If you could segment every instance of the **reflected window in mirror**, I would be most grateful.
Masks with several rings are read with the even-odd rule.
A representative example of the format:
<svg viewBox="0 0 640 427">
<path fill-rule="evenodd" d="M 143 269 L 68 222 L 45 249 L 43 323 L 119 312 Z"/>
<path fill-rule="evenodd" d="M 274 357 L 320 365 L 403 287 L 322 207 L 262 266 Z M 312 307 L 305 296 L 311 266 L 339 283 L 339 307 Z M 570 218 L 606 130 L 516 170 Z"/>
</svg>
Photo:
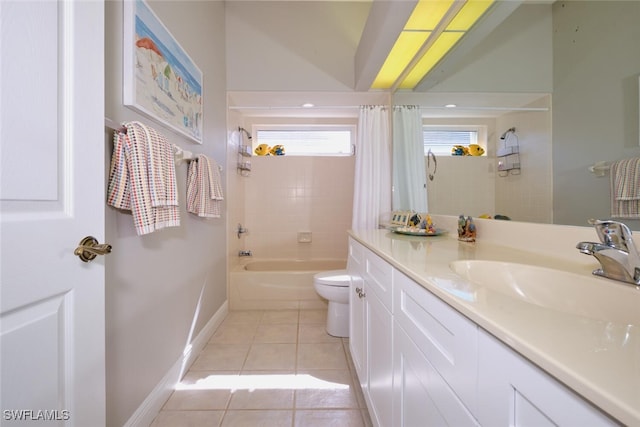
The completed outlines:
<svg viewBox="0 0 640 427">
<path fill-rule="evenodd" d="M 426 156 L 430 149 L 436 156 L 448 156 L 452 155 L 452 149 L 457 146 L 466 147 L 476 144 L 483 148 L 486 154 L 487 142 L 487 127 L 480 125 L 445 125 L 441 126 L 435 125 L 423 125 L 423 132 L 424 152 Z"/>
</svg>

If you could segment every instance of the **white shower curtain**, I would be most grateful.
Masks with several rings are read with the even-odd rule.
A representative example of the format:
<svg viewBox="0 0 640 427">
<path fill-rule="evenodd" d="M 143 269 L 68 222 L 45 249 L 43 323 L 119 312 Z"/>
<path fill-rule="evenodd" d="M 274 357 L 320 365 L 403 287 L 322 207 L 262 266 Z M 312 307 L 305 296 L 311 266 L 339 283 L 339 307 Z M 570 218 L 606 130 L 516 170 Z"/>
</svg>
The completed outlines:
<svg viewBox="0 0 640 427">
<path fill-rule="evenodd" d="M 411 210 L 421 213 L 428 212 L 426 181 L 425 159 L 422 126 L 422 119 L 419 106 L 393 106 L 393 113 L 393 201 L 392 205 L 394 210 Z"/>
<path fill-rule="evenodd" d="M 381 215 L 388 215 L 391 210 L 391 156 L 389 118 L 388 108 L 384 106 L 361 106 L 359 114 L 356 157 L 352 229 L 377 229 Z"/>
</svg>

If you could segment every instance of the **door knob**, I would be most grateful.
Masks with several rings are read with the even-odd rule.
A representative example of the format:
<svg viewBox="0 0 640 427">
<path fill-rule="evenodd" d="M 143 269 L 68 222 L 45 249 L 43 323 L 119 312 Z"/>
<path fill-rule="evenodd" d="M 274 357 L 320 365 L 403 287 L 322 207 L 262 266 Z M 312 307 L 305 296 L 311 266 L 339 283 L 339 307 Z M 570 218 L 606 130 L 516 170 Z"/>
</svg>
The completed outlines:
<svg viewBox="0 0 640 427">
<path fill-rule="evenodd" d="M 81 240 L 77 248 L 75 249 L 74 254 L 78 256 L 83 262 L 88 262 L 93 260 L 98 255 L 103 255 L 107 254 L 111 252 L 112 246 L 108 244 L 99 244 L 97 240 L 93 236 L 88 236 Z"/>
</svg>

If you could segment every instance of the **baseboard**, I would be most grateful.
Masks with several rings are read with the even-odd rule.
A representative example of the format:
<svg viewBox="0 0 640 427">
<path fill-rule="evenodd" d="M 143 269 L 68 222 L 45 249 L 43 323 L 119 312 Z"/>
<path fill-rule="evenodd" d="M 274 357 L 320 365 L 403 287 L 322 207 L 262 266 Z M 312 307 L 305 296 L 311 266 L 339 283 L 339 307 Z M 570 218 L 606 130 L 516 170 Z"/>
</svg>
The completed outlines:
<svg viewBox="0 0 640 427">
<path fill-rule="evenodd" d="M 190 348 L 181 356 L 147 397 L 125 424 L 124 427 L 148 427 L 160 411 L 162 407 L 173 391 L 176 384 L 188 369 L 194 361 L 228 313 L 228 301 L 225 301 L 193 341 Z"/>
</svg>

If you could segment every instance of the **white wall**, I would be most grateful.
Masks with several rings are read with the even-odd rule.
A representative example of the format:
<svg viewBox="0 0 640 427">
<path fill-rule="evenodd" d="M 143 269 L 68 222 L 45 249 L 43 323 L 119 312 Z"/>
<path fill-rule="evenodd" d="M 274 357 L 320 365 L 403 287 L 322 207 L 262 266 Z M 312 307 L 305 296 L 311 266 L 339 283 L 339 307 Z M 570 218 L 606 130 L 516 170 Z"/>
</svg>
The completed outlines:
<svg viewBox="0 0 640 427">
<path fill-rule="evenodd" d="M 552 47 L 552 34 L 550 4 L 537 4 L 533 3 L 521 6 L 472 51 L 458 67 L 457 71 L 430 90 L 437 92 L 550 92 L 553 87 L 552 59 L 549 53 Z"/>
<path fill-rule="evenodd" d="M 313 101 L 313 92 L 320 93 L 352 94 L 354 83 L 354 55 L 370 6 L 367 2 L 333 2 L 244 1 L 226 3 L 226 43 L 228 91 L 263 93 L 259 98 L 264 103 L 264 92 L 273 92 L 272 105 L 281 105 L 279 93 L 306 92 Z M 243 200 L 231 201 L 234 224 L 241 221 L 250 232 L 238 242 L 234 234 L 230 238 L 230 266 L 238 260 L 236 248 L 251 250 L 255 257 L 276 257 L 300 259 L 346 257 L 347 245 L 346 229 L 350 228 L 353 190 L 354 157 L 314 158 L 285 157 L 251 158 L 252 170 L 249 177 L 239 177 L 229 170 L 229 182 L 239 182 L 231 197 Z M 274 123 L 272 119 L 239 115 L 231 110 L 229 114 L 229 128 L 234 129 L 241 125 L 251 131 L 251 124 Z M 313 231 L 313 243 L 297 243 L 297 231 Z M 319 123 L 317 119 L 298 118 L 291 119 L 303 123 Z M 352 105 L 367 104 L 352 97 Z M 230 144 L 230 157 L 236 148 Z M 248 98 L 243 96 L 242 106 Z"/>
<path fill-rule="evenodd" d="M 182 225 L 178 228 L 165 229 L 140 237 L 136 236 L 131 215 L 106 207 L 106 240 L 113 245 L 113 252 L 106 259 L 106 326 L 107 426 L 122 426 L 181 356 L 186 347 L 226 300 L 226 214 L 222 219 L 206 220 L 196 218 L 184 210 L 187 164 L 180 164 L 177 170 Z M 226 103 L 224 39 L 224 3 L 196 1 L 149 1 L 150 6 L 201 69 L 204 76 L 204 142 L 199 146 L 122 105 L 122 1 L 107 1 L 106 6 L 106 115 L 115 121 L 141 120 L 163 132 L 171 142 L 194 152 L 207 154 L 222 165 L 226 165 Z M 109 159 L 112 147 L 109 135 L 106 146 Z"/>
<path fill-rule="evenodd" d="M 432 164 L 428 166 L 429 160 L 425 156 L 425 167 L 433 172 L 435 168 L 434 180 L 427 180 L 427 189 L 429 212 L 438 214 L 471 216 L 476 217 L 483 214 L 495 215 L 496 211 L 496 195 L 495 182 L 496 182 L 494 150 L 492 142 L 496 133 L 495 126 L 495 118 L 467 118 L 463 119 L 431 118 L 423 118 L 423 124 L 434 125 L 475 125 L 487 127 L 487 155 L 482 157 L 464 156 L 437 156 L 437 167 Z"/>
<path fill-rule="evenodd" d="M 578 2 L 564 1 L 553 4 L 553 54 L 554 68 L 553 113 L 554 219 L 555 223 L 584 225 L 589 218 L 606 218 L 610 216 L 609 187 L 609 176 L 598 178 L 587 170 L 589 166 L 599 161 L 612 161 L 640 155 L 638 83 L 640 72 L 640 2 L 634 1 Z M 626 221 L 632 229 L 640 229 L 640 220 Z"/>
<path fill-rule="evenodd" d="M 328 258 L 347 259 L 347 230 L 351 227 L 354 179 L 355 157 L 299 157 L 285 156 L 256 157 L 252 159 L 253 169 L 246 183 L 245 206 L 245 221 L 250 233 L 246 236 L 246 246 L 259 258 L 314 259 Z M 312 231 L 312 243 L 298 243 L 296 234 L 300 231 Z"/>
<path fill-rule="evenodd" d="M 354 87 L 354 58 L 356 49 L 370 6 L 368 2 L 304 1 L 233 1 L 226 3 L 226 11 L 228 90 L 246 91 L 257 90 L 290 91 L 352 91 Z"/>
<path fill-rule="evenodd" d="M 505 114 L 497 119 L 497 131 L 492 143 L 498 148 L 505 143 L 498 138 L 506 130 L 515 127 L 519 148 L 519 156 L 521 167 L 519 174 L 496 172 L 495 190 L 496 194 L 496 213 L 506 215 L 517 221 L 541 223 L 553 223 L 552 141 L 551 128 L 551 114 L 549 110 L 542 112 L 520 112 Z M 528 107 L 551 108 L 551 97 L 548 95 Z"/>
<path fill-rule="evenodd" d="M 232 110 L 228 110 L 227 117 L 227 163 L 226 167 L 227 185 L 227 192 L 228 240 L 228 244 L 227 263 L 229 272 L 239 262 L 239 258 L 238 254 L 240 250 L 245 250 L 247 234 L 242 234 L 238 239 L 237 232 L 238 224 L 242 224 L 243 227 L 247 228 L 245 217 L 245 191 L 246 185 L 250 172 L 246 172 L 239 171 L 237 167 L 239 161 L 251 161 L 251 157 L 242 157 L 238 155 L 240 145 L 251 144 L 251 141 L 237 128 L 242 127 L 251 133 L 250 127 L 246 126 L 243 119 L 240 114 Z"/>
</svg>

